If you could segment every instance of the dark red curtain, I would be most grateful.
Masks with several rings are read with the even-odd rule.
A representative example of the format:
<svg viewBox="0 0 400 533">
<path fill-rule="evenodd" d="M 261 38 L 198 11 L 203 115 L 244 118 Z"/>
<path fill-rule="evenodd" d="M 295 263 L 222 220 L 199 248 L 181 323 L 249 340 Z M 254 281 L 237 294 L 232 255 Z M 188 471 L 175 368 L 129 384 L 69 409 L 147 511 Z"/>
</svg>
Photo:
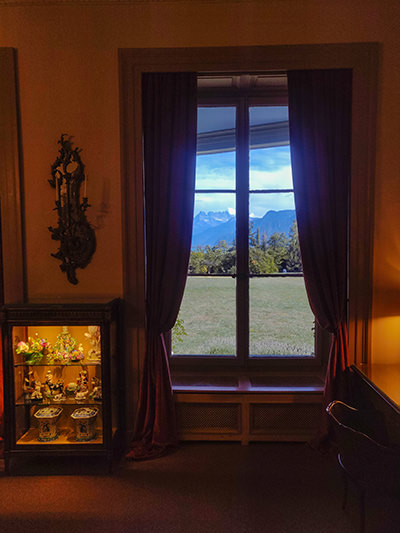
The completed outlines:
<svg viewBox="0 0 400 533">
<path fill-rule="evenodd" d="M 4 457 L 4 399 L 3 376 L 3 364 L 2 341 L 2 333 L 0 327 L 0 457 Z M 4 287 L 3 264 L 2 241 L 2 232 L 1 223 L 0 224 L 0 306 L 4 306 Z M 0 211 L 0 223 L 3 216 Z"/>
<path fill-rule="evenodd" d="M 163 455 L 169 447 L 177 444 L 177 431 L 165 335 L 173 326 L 177 317 L 185 286 L 190 252 L 194 201 L 197 111 L 197 76 L 193 73 L 152 73 L 143 75 L 142 88 L 144 156 L 145 217 L 146 229 L 146 324 L 147 344 L 133 443 L 127 459 L 148 459 Z"/>
<path fill-rule="evenodd" d="M 4 400 L 3 379 L 2 355 L 2 336 L 0 330 L 0 457 L 3 457 L 4 447 Z"/>
<path fill-rule="evenodd" d="M 290 142 L 296 209 L 301 253 L 305 283 L 310 305 L 318 323 L 332 334 L 332 343 L 326 376 L 324 396 L 324 407 L 333 399 L 342 398 L 345 393 L 345 379 L 348 362 L 347 317 L 347 277 L 350 173 L 351 167 L 351 121 L 352 77 L 351 70 L 338 69 L 334 70 L 292 71 L 288 73 Z M 328 417 L 323 416 L 318 443 L 321 447 L 328 436 Z"/>
</svg>

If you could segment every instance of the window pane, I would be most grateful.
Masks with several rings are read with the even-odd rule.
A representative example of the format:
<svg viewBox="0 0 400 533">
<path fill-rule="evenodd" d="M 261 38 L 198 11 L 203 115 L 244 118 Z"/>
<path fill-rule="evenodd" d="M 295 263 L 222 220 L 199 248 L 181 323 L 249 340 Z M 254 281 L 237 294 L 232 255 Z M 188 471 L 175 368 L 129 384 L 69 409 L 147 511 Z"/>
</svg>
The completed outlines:
<svg viewBox="0 0 400 533">
<path fill-rule="evenodd" d="M 303 277 L 296 277 L 288 276 L 282 277 L 254 278 L 250 280 L 250 357 L 258 356 L 280 356 L 284 357 L 297 356 L 314 357 L 314 318 L 309 306 L 306 294 Z"/>
<path fill-rule="evenodd" d="M 288 121 L 288 109 L 286 106 L 274 107 L 253 107 L 249 109 L 250 131 L 250 189 L 293 189 L 292 180 L 290 156 Z"/>
<path fill-rule="evenodd" d="M 252 193 L 249 200 L 249 270 L 251 274 L 268 274 L 280 272 L 298 272 L 302 271 L 293 193 Z"/>
<path fill-rule="evenodd" d="M 203 266 L 207 265 L 206 268 L 198 271 L 190 271 L 193 273 L 233 273 L 232 268 L 235 264 L 235 232 L 236 226 L 235 193 L 196 193 L 193 224 L 192 245 L 192 255 L 191 260 L 194 256 L 194 252 L 202 253 Z M 216 262 L 223 252 L 230 253 L 230 265 L 225 261 L 225 267 L 218 267 Z M 213 258 L 215 255 L 215 261 L 213 266 Z M 207 247 L 214 249 L 209 251 Z M 215 253 L 211 258 L 213 250 Z"/>
<path fill-rule="evenodd" d="M 172 337 L 172 351 L 174 356 L 189 355 L 235 356 L 236 351 L 236 320 L 235 297 L 236 285 L 235 280 L 229 277 L 204 277 L 200 276 L 192 277 L 188 276 L 185 292 L 181 306 L 178 320 L 183 327 L 181 331 L 179 324 L 174 327 Z"/>
<path fill-rule="evenodd" d="M 196 189 L 235 189 L 235 146 L 236 138 L 235 133 L 236 111 L 236 107 L 200 107 L 198 110 L 198 124 L 196 172 Z"/>
</svg>

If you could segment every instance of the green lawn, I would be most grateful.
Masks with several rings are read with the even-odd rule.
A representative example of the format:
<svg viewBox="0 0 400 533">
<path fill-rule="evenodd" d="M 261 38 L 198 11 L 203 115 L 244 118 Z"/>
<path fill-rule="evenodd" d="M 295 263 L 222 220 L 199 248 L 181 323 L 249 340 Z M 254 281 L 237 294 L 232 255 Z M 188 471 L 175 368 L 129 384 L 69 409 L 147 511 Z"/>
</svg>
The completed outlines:
<svg viewBox="0 0 400 533">
<path fill-rule="evenodd" d="M 313 317 L 309 307 L 305 291 L 303 278 L 278 277 L 276 278 L 254 278 L 250 280 L 250 353 L 254 355 L 311 355 L 314 350 Z M 181 342 L 173 339 L 173 354 L 234 355 L 236 351 L 235 342 L 236 321 L 235 314 L 235 280 L 231 278 L 188 277 L 179 317 L 183 322 L 186 334 Z"/>
</svg>

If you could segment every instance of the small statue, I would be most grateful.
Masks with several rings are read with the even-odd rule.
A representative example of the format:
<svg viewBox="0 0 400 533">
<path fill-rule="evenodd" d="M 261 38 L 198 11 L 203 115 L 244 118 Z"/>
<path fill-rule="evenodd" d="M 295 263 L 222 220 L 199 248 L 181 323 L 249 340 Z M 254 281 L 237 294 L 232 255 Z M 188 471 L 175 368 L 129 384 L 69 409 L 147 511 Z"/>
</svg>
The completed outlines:
<svg viewBox="0 0 400 533">
<path fill-rule="evenodd" d="M 65 401 L 66 400 L 66 396 L 64 388 L 64 382 L 62 379 L 58 380 L 56 384 L 54 384 L 52 392 L 54 401 L 59 402 Z"/>
<path fill-rule="evenodd" d="M 90 398 L 96 401 L 102 401 L 102 389 L 101 382 L 97 377 L 93 377 L 91 381 L 91 384 L 93 388 L 91 393 L 90 394 Z"/>
<path fill-rule="evenodd" d="M 63 326 L 62 332 L 57 335 L 56 341 L 53 347 L 52 359 L 55 363 L 59 361 L 64 364 L 69 364 L 72 359 L 72 353 L 76 351 L 77 352 L 76 348 L 77 340 L 71 336 L 68 330 L 68 326 Z M 82 355 L 83 358 L 83 352 Z"/>
<path fill-rule="evenodd" d="M 69 396 L 74 396 L 77 391 L 77 385 L 75 382 L 71 382 L 66 386 L 65 391 L 66 395 Z"/>
<path fill-rule="evenodd" d="M 79 372 L 79 373 L 77 381 L 77 391 L 75 395 L 75 400 L 80 401 L 87 399 L 89 393 L 88 384 L 88 373 L 85 369 Z"/>
<path fill-rule="evenodd" d="M 89 340 L 91 346 L 92 346 L 88 353 L 88 359 L 92 362 L 100 362 L 101 358 L 101 343 L 100 326 L 88 326 L 88 332 L 83 335 Z"/>
<path fill-rule="evenodd" d="M 48 370 L 45 377 L 45 383 L 44 387 L 45 387 L 44 391 L 46 398 L 50 399 L 53 395 L 54 384 L 53 381 L 53 376 L 51 370 Z"/>
<path fill-rule="evenodd" d="M 29 371 L 28 373 L 28 377 L 25 377 L 24 382 L 23 388 L 25 401 L 29 402 L 30 400 L 31 402 L 31 396 L 35 389 L 35 381 L 33 373 L 33 371 Z"/>
<path fill-rule="evenodd" d="M 41 392 L 41 382 L 39 381 L 35 381 L 35 389 L 31 394 L 31 401 L 35 401 L 40 402 L 43 400 L 43 396 Z"/>
<path fill-rule="evenodd" d="M 70 358 L 71 362 L 78 362 L 84 359 L 83 346 L 82 344 L 79 344 L 78 348 L 72 350 Z"/>
</svg>

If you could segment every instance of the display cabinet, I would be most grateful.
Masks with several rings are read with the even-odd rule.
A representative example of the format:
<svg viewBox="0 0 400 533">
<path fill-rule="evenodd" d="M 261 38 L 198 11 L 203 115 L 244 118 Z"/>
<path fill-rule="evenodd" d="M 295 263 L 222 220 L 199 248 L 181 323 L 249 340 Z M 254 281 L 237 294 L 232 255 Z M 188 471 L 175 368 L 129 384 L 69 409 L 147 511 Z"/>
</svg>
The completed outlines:
<svg viewBox="0 0 400 533">
<path fill-rule="evenodd" d="M 15 305 L 3 307 L 2 316 L 5 433 L 4 454 L 6 472 L 8 473 L 11 459 L 24 455 L 94 455 L 103 456 L 111 467 L 113 450 L 121 437 L 122 405 L 121 398 L 122 357 L 119 328 L 120 300 L 114 300 L 104 304 L 47 304 Z"/>
</svg>

